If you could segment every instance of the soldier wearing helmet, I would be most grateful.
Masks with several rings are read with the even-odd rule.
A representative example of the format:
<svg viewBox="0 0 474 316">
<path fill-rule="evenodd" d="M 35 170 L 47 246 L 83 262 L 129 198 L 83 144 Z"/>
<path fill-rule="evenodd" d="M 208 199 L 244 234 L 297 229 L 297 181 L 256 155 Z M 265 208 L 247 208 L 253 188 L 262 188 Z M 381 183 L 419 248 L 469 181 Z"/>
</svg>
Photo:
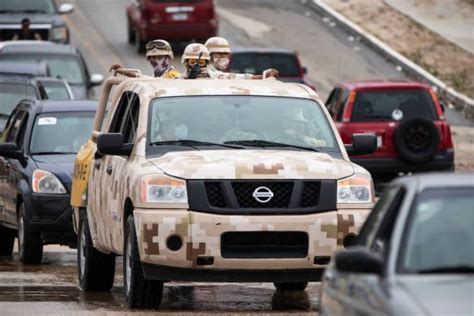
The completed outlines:
<svg viewBox="0 0 474 316">
<path fill-rule="evenodd" d="M 278 76 L 278 71 L 274 69 L 268 69 L 264 71 L 262 75 L 244 74 L 230 73 L 224 72 L 229 64 L 231 51 L 230 45 L 226 39 L 221 37 L 211 37 L 206 41 L 205 45 L 209 51 L 211 59 L 211 63 L 208 71 L 211 78 L 216 79 L 260 79 L 268 77 L 274 77 Z"/>
<path fill-rule="evenodd" d="M 210 78 L 208 71 L 209 70 L 210 58 L 209 52 L 205 46 L 201 44 L 197 43 L 187 45 L 183 53 L 181 62 L 186 67 L 186 73 L 180 78 L 187 79 L 199 79 Z"/>
<path fill-rule="evenodd" d="M 146 44 L 146 58 L 150 63 L 153 68 L 154 76 L 165 79 L 175 79 L 180 77 L 182 75 L 177 71 L 175 70 L 171 63 L 174 58 L 173 52 L 171 46 L 167 41 L 159 39 L 151 41 Z M 110 67 L 109 71 L 116 70 L 123 67 L 119 64 L 115 64 Z"/>
</svg>

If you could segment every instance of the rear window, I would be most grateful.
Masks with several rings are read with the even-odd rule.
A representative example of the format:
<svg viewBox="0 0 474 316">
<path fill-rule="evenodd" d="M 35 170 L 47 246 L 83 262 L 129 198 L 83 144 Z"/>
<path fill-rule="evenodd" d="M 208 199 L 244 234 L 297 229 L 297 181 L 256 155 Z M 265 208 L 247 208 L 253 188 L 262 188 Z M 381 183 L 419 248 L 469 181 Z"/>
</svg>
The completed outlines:
<svg viewBox="0 0 474 316">
<path fill-rule="evenodd" d="M 401 110 L 403 119 L 422 118 L 433 120 L 438 119 L 434 109 L 434 105 L 430 93 L 426 90 L 416 89 L 408 90 L 410 89 L 402 90 L 366 91 L 358 92 L 356 98 L 352 113 L 352 117 L 351 121 L 359 122 L 393 120 L 392 115 L 396 109 L 399 115 Z"/>
<path fill-rule="evenodd" d="M 35 13 L 42 14 L 40 13 L 47 14 L 55 14 L 55 9 L 54 5 L 53 0 L 20 0 L 22 1 L 14 0 L 0 0 L 0 13 L 7 13 L 30 14 L 37 14 Z"/>
<path fill-rule="evenodd" d="M 260 74 L 265 70 L 269 68 L 275 68 L 280 72 L 279 76 L 294 76 L 292 77 L 300 76 L 300 68 L 295 55 L 291 54 L 267 54 L 245 53 L 238 53 L 232 55 L 229 67 L 229 72 L 242 73 Z"/>
<path fill-rule="evenodd" d="M 169 2 L 178 3 L 194 3 L 210 1 L 211 0 L 152 0 L 153 3 L 171 3 Z"/>
</svg>

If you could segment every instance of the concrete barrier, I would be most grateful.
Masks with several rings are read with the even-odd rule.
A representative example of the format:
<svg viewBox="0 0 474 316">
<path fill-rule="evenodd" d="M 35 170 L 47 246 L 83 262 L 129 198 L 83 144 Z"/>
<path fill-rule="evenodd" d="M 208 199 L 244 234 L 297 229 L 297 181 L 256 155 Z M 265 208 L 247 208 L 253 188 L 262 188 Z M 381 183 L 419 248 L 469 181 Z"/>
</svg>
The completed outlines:
<svg viewBox="0 0 474 316">
<path fill-rule="evenodd" d="M 474 118 L 474 100 L 450 87 L 444 82 L 423 68 L 399 53 L 382 41 L 364 30 L 356 24 L 329 6 L 323 0 L 309 0 L 308 5 L 322 16 L 330 18 L 351 35 L 359 37 L 361 41 L 395 64 L 401 66 L 403 71 L 418 81 L 427 83 L 435 87 L 440 97 L 455 106 L 454 107 L 462 112 L 465 117 L 470 118 Z"/>
</svg>

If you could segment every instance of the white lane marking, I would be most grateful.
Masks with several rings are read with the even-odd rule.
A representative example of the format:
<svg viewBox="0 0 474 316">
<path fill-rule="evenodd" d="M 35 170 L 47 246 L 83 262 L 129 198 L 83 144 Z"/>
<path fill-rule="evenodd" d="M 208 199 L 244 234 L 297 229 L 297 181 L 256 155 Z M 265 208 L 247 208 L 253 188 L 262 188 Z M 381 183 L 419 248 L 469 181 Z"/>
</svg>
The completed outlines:
<svg viewBox="0 0 474 316">
<path fill-rule="evenodd" d="M 243 16 L 239 15 L 228 10 L 221 8 L 217 8 L 218 14 L 230 22 L 234 26 L 244 31 L 249 38 L 254 39 L 258 39 L 262 38 L 264 34 L 271 31 L 272 27 L 262 22 Z"/>
</svg>

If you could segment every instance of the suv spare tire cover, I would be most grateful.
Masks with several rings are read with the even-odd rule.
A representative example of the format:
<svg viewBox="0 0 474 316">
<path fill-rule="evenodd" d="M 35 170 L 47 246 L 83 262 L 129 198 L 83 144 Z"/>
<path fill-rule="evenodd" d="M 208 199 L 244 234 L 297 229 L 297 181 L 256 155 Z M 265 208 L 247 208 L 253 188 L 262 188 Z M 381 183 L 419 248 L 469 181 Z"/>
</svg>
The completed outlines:
<svg viewBox="0 0 474 316">
<path fill-rule="evenodd" d="M 420 118 L 410 119 L 402 122 L 394 134 L 394 144 L 399 153 L 401 158 L 409 162 L 416 163 L 421 163 L 429 161 L 434 157 L 438 150 L 438 147 L 440 143 L 440 135 L 438 129 L 432 121 Z"/>
</svg>

